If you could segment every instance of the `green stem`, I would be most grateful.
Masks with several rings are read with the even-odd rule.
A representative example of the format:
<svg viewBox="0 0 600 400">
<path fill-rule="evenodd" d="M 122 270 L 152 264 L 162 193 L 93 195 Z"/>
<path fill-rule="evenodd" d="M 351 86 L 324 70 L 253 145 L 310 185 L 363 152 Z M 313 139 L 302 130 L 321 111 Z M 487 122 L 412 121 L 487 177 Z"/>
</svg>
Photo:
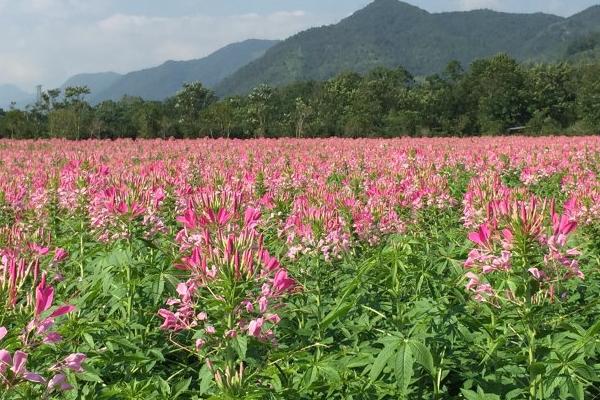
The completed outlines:
<svg viewBox="0 0 600 400">
<path fill-rule="evenodd" d="M 317 272 L 316 288 L 317 296 L 316 294 L 317 310 L 317 338 L 319 343 L 323 342 L 322 341 L 321 321 L 323 316 L 321 310 L 321 295 L 320 284 L 321 278 L 320 261 L 321 260 L 317 259 L 316 274 Z M 321 349 L 319 345 L 316 349 L 316 362 L 320 361 L 321 355 Z"/>
<path fill-rule="evenodd" d="M 81 219 L 80 224 L 80 232 L 79 236 L 80 254 L 80 279 L 83 280 L 84 276 L 84 249 L 83 240 L 84 224 L 83 219 Z"/>
<path fill-rule="evenodd" d="M 530 388 L 530 399 L 535 400 L 537 396 L 538 377 L 533 371 L 533 366 L 536 361 L 535 354 L 535 331 L 529 328 L 528 337 L 528 360 L 530 375 L 529 390 Z"/>
</svg>

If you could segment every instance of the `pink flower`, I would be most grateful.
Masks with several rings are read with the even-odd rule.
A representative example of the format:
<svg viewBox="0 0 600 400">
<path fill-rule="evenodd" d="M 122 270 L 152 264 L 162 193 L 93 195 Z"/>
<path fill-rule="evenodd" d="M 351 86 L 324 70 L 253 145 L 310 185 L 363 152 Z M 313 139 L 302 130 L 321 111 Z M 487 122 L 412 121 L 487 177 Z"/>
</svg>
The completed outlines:
<svg viewBox="0 0 600 400">
<path fill-rule="evenodd" d="M 286 270 L 280 269 L 275 275 L 273 283 L 274 288 L 276 293 L 280 294 L 291 289 L 295 286 L 295 281 L 289 278 Z"/>
<path fill-rule="evenodd" d="M 56 318 L 65 314 L 70 313 L 75 310 L 76 310 L 75 306 L 69 305 L 62 305 L 52 312 L 48 318 Z"/>
<path fill-rule="evenodd" d="M 52 287 L 46 286 L 46 278 L 45 274 L 44 274 L 40 283 L 36 289 L 36 294 L 34 314 L 36 318 L 42 313 L 50 308 L 53 302 L 54 290 Z"/>
<path fill-rule="evenodd" d="M 45 382 L 44 378 L 37 374 L 28 372 L 26 366 L 28 355 L 21 351 L 16 351 L 12 357 L 8 351 L 4 350 L 0 350 L 0 375 L 5 375 L 5 371 L 9 368 L 16 378 L 22 378 L 28 381 L 36 383 L 43 383 Z"/>
<path fill-rule="evenodd" d="M 51 332 L 44 337 L 43 342 L 43 343 L 48 344 L 54 344 L 59 342 L 62 340 L 62 336 L 59 334 L 55 332 Z"/>
<path fill-rule="evenodd" d="M 207 334 L 212 335 L 216 333 L 216 329 L 213 326 L 209 325 L 210 326 L 206 326 L 205 331 Z"/>
<path fill-rule="evenodd" d="M 39 245 L 35 244 L 32 244 L 31 246 L 32 250 L 36 252 L 38 255 L 43 256 L 49 253 L 49 248 L 47 247 L 43 247 Z"/>
<path fill-rule="evenodd" d="M 262 296 L 259 300 L 259 309 L 260 313 L 265 313 L 267 309 L 268 305 L 268 300 L 266 297 Z"/>
<path fill-rule="evenodd" d="M 471 272 L 467 272 L 466 276 L 469 280 L 469 281 L 466 286 L 466 288 L 467 290 L 471 290 L 478 286 L 480 283 L 478 276 Z"/>
<path fill-rule="evenodd" d="M 57 388 L 62 391 L 66 391 L 72 389 L 72 386 L 67 382 L 66 377 L 65 375 L 61 373 L 54 376 L 48 383 L 48 388 L 51 392 L 54 388 Z"/>
<path fill-rule="evenodd" d="M 178 328 L 178 320 L 174 313 L 172 311 L 165 309 L 160 309 L 158 313 L 158 315 L 164 319 L 163 324 L 159 327 L 162 329 L 174 329 Z"/>
<path fill-rule="evenodd" d="M 4 327 L 0 327 L 0 341 L 6 336 L 8 332 L 6 328 Z"/>
<path fill-rule="evenodd" d="M 88 357 L 84 354 L 80 353 L 74 353 L 65 358 L 64 362 L 65 366 L 75 372 L 82 372 L 84 371 L 81 365 L 87 358 Z"/>
<path fill-rule="evenodd" d="M 237 331 L 234 329 L 230 329 L 232 330 L 228 330 L 225 334 L 225 337 L 228 338 L 233 338 L 237 336 Z"/>
<path fill-rule="evenodd" d="M 195 343 L 195 347 L 198 352 L 205 344 L 206 343 L 205 340 L 201 339 L 197 339 Z"/>
<path fill-rule="evenodd" d="M 246 209 L 244 219 L 244 225 L 250 229 L 255 229 L 261 217 L 260 210 L 250 207 Z"/>
<path fill-rule="evenodd" d="M 469 233 L 468 238 L 468 239 L 477 244 L 483 247 L 487 247 L 490 237 L 490 230 L 487 224 L 482 224 L 478 230 L 479 231 Z"/>
<path fill-rule="evenodd" d="M 207 319 L 207 313 L 203 311 L 204 312 L 200 312 L 197 316 L 197 319 L 200 321 L 206 321 Z"/>
<path fill-rule="evenodd" d="M 535 279 L 539 281 L 544 279 L 546 275 L 545 273 L 537 268 L 531 268 L 528 270 L 534 278 Z"/>
<path fill-rule="evenodd" d="M 281 320 L 281 319 L 278 314 L 267 314 L 266 316 L 266 320 L 274 324 L 278 324 Z"/>
<path fill-rule="evenodd" d="M 563 235 L 567 236 L 573 231 L 574 231 L 577 226 L 576 222 L 571 220 L 567 215 L 560 216 L 554 213 L 552 215 L 553 225 L 553 229 L 554 235 Z"/>
<path fill-rule="evenodd" d="M 264 321 L 263 318 L 259 318 L 251 321 L 248 327 L 249 336 L 260 337 Z"/>
<path fill-rule="evenodd" d="M 245 300 L 243 301 L 242 301 L 241 305 L 245 307 L 246 311 L 250 313 L 254 311 L 254 307 L 252 303 L 250 301 L 246 300 Z"/>
<path fill-rule="evenodd" d="M 64 260 L 68 257 L 68 252 L 65 250 L 61 248 L 57 248 L 55 251 L 54 259 L 53 257 L 54 262 L 60 262 Z"/>
</svg>

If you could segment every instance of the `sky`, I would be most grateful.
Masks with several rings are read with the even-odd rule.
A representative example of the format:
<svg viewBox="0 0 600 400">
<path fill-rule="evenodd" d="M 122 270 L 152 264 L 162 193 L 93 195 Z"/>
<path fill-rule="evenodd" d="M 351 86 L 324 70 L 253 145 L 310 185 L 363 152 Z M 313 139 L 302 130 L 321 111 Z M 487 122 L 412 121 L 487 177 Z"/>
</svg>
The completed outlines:
<svg viewBox="0 0 600 400">
<path fill-rule="evenodd" d="M 167 60 L 183 60 L 203 57 L 230 43 L 252 38 L 267 39 L 282 39 L 310 27 L 334 23 L 368 4 L 371 0 L 0 0 L 0 84 L 14 84 L 29 92 L 38 84 L 43 84 L 46 88 L 59 86 L 69 77 L 77 73 L 113 71 L 123 73 L 160 64 Z M 545 12 L 565 16 L 569 16 L 599 2 L 599 0 L 408 0 L 412 4 L 432 12 L 437 12 L 485 8 L 514 12 Z"/>
</svg>

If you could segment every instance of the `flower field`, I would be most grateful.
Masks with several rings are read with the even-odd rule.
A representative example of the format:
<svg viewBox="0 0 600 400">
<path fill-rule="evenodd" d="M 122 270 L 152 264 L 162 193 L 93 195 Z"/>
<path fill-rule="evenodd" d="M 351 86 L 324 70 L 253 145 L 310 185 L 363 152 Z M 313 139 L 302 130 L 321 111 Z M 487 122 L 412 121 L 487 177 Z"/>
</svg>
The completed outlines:
<svg viewBox="0 0 600 400">
<path fill-rule="evenodd" d="M 0 399 L 471 399 L 600 399 L 600 138 L 496 138 L 469 139 L 313 140 L 62 141 L 0 141 Z"/>
</svg>

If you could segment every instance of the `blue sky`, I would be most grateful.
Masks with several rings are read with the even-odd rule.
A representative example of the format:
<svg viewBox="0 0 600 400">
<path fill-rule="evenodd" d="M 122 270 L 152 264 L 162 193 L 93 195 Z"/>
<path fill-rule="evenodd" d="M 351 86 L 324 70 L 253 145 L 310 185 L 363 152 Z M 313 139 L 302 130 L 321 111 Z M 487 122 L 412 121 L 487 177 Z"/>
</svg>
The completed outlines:
<svg viewBox="0 0 600 400">
<path fill-rule="evenodd" d="M 108 71 L 125 72 L 159 64 L 169 59 L 188 59 L 201 57 L 229 43 L 250 38 L 282 39 L 307 28 L 336 22 L 368 4 L 370 0 L 0 0 L 0 83 L 13 83 L 29 91 L 38 83 L 50 87 L 58 86 L 75 73 Z M 522 12 L 542 11 L 567 16 L 599 3 L 599 0 L 413 0 L 410 3 L 432 12 L 489 8 L 501 11 Z"/>
</svg>

